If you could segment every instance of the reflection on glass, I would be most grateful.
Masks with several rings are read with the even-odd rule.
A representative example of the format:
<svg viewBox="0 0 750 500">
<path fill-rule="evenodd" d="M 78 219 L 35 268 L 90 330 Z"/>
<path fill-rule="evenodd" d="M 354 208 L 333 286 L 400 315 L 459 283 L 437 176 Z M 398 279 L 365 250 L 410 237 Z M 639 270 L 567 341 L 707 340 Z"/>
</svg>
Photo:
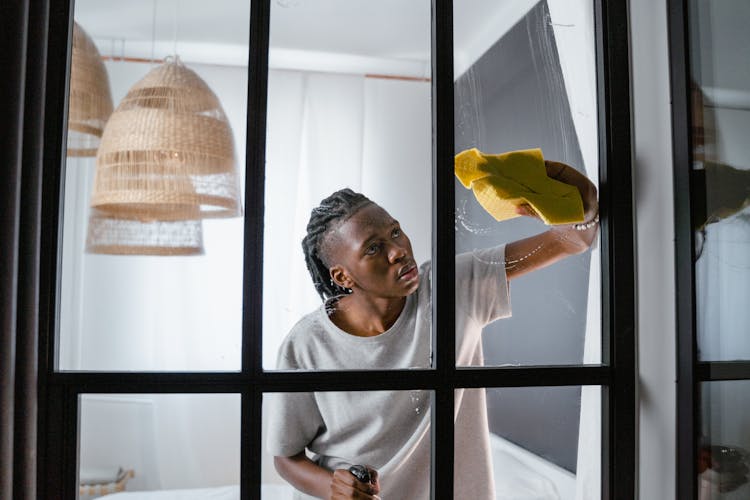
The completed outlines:
<svg viewBox="0 0 750 500">
<path fill-rule="evenodd" d="M 116 1 L 82 0 L 75 2 L 76 33 L 88 33 L 87 45 L 77 35 L 73 43 L 90 48 L 85 59 L 74 46 L 69 119 L 69 148 L 65 164 L 62 255 L 60 277 L 59 357 L 56 364 L 60 370 L 140 371 L 235 371 L 240 369 L 243 240 L 242 197 L 246 111 L 247 52 L 249 4 L 221 0 L 210 5 L 198 0 L 163 1 L 139 0 L 125 4 Z M 111 94 L 115 110 L 107 119 L 92 114 L 105 93 Z M 92 90 L 85 84 L 95 77 L 106 89 Z"/>
<path fill-rule="evenodd" d="M 240 394 L 209 395 L 205 394 L 86 394 L 80 396 L 79 455 L 79 496 L 82 500 L 120 492 L 138 492 L 138 498 L 164 498 L 148 491 L 165 490 L 161 495 L 168 495 L 172 498 L 215 498 L 239 498 L 240 456 Z"/>
<path fill-rule="evenodd" d="M 701 384 L 702 422 L 702 431 L 697 458 L 698 464 L 698 487 L 700 500 L 736 500 L 748 498 L 750 491 L 750 440 L 747 431 L 750 420 L 750 381 L 709 382 Z"/>
<path fill-rule="evenodd" d="M 426 269 L 418 280 L 413 269 L 430 258 L 431 214 L 430 1 L 403 1 L 328 0 L 321 2 L 299 1 L 271 2 L 265 185 L 263 298 L 263 365 L 265 369 L 426 368 L 430 366 L 429 283 Z M 410 337 L 412 354 L 404 357 L 402 341 Z M 414 300 L 417 280 L 421 299 Z M 366 204 L 357 192 L 375 202 Z"/>
<path fill-rule="evenodd" d="M 430 495 L 430 411 L 432 395 L 428 390 L 400 391 L 285 393 L 273 393 L 264 395 L 263 416 L 263 436 L 265 451 L 262 457 L 263 499 L 289 498 L 295 487 L 315 497 L 328 498 L 332 487 L 347 490 L 352 487 L 353 475 L 348 472 L 352 466 L 363 465 L 369 473 L 370 481 L 365 478 L 356 483 L 357 488 L 379 494 L 381 498 L 427 499 Z M 302 479 L 305 469 L 315 474 L 315 480 L 306 481 Z M 341 469 L 332 477 L 329 473 Z"/>
<path fill-rule="evenodd" d="M 550 387 L 465 389 L 456 391 L 456 404 L 459 409 L 455 430 L 455 498 L 526 498 L 572 500 L 576 498 L 598 498 L 600 493 L 601 390 L 598 386 L 579 387 Z M 482 411 L 486 403 L 486 414 Z"/>
<path fill-rule="evenodd" d="M 750 295 L 750 155 L 750 145 L 747 140 L 750 129 L 750 73 L 747 69 L 747 50 L 750 46 L 750 35 L 746 28 L 750 18 L 750 5 L 740 0 L 713 2 L 705 0 L 691 0 L 690 5 L 691 27 L 691 85 L 693 160 L 691 199 L 694 204 L 696 299 L 697 332 L 700 358 L 706 360 L 750 360 L 750 338 L 747 334 L 750 323 L 750 309 L 746 306 Z"/>
<path fill-rule="evenodd" d="M 520 8 L 501 1 L 490 4 L 464 0 L 454 2 L 455 75 L 456 207 L 456 250 L 458 254 L 456 277 L 457 365 L 506 365 L 599 363 L 601 358 L 599 250 L 595 244 L 597 228 L 598 145 L 593 3 L 587 1 L 541 2 Z M 492 155 L 539 148 L 543 157 L 514 156 L 501 160 Z M 486 326 L 479 346 L 479 332 L 461 327 L 461 318 L 469 315 L 473 329 Z M 506 280 L 513 280 L 513 312 L 510 318 L 510 300 Z M 549 268 L 527 274 L 569 255 Z M 579 195 L 582 203 L 576 210 L 573 198 Z"/>
</svg>

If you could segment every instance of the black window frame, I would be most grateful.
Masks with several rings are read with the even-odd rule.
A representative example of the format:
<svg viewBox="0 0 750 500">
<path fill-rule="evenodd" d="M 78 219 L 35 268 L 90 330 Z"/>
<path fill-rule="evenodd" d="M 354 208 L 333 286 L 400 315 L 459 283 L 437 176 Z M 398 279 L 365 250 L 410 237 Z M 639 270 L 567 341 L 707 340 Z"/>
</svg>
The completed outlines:
<svg viewBox="0 0 750 500">
<path fill-rule="evenodd" d="M 434 370 L 353 371 L 342 377 L 337 372 L 289 373 L 263 371 L 261 354 L 263 213 L 266 100 L 268 65 L 270 0 L 251 1 L 246 168 L 254 175 L 247 175 L 244 261 L 242 367 L 240 372 L 202 373 L 61 372 L 56 370 L 56 334 L 61 202 L 67 109 L 67 86 L 74 1 L 68 0 L 51 1 L 47 28 L 48 46 L 44 129 L 45 136 L 42 207 L 40 285 L 38 494 L 40 498 L 76 499 L 79 405 L 81 393 L 236 393 L 241 395 L 241 499 L 260 498 L 261 408 L 263 393 L 283 391 L 312 391 L 425 389 L 433 391 L 433 449 L 432 482 L 433 498 L 453 498 L 453 425 L 455 388 L 568 386 L 591 385 L 602 387 L 602 499 L 631 499 L 635 497 L 636 451 L 635 292 L 632 201 L 628 13 L 626 1 L 593 0 L 595 18 L 600 178 L 603 364 L 595 365 L 460 368 L 455 366 L 454 323 L 454 176 L 434 172 L 452 172 L 454 149 L 453 92 L 453 9 L 452 0 L 432 0 L 433 96 L 433 242 L 434 284 L 433 333 L 436 350 Z"/>
<path fill-rule="evenodd" d="M 699 361 L 696 316 L 696 278 L 695 274 L 696 246 L 694 223 L 700 215 L 699 208 L 705 207 L 706 185 L 701 172 L 692 170 L 693 154 L 691 86 L 692 74 L 690 32 L 693 21 L 690 16 L 689 0 L 668 0 L 671 111 L 672 127 L 673 178 L 675 217 L 676 359 L 676 499 L 698 500 L 698 457 L 701 429 L 701 384 L 708 382 L 750 380 L 750 361 Z"/>
</svg>

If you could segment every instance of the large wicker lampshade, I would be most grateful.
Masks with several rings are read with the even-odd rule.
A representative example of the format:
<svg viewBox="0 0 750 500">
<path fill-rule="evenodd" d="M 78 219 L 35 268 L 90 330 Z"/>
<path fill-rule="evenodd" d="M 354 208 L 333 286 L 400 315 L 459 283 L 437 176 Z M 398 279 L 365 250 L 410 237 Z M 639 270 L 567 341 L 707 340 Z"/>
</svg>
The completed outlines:
<svg viewBox="0 0 750 500">
<path fill-rule="evenodd" d="M 69 98 L 67 155 L 75 157 L 96 156 L 97 150 L 105 125 L 113 110 L 112 100 L 107 72 L 97 48 L 90 37 L 78 24 L 74 22 Z"/>
<path fill-rule="evenodd" d="M 189 205 L 179 206 L 181 219 L 170 217 L 161 220 L 132 211 L 124 211 L 116 215 L 91 207 L 89 215 L 86 243 L 87 253 L 118 255 L 185 256 L 202 255 L 204 251 L 202 233 L 202 223 L 199 205 Z M 195 191 L 185 175 L 179 180 L 186 185 L 179 186 L 184 192 L 191 193 Z"/>
<path fill-rule="evenodd" d="M 119 255 L 185 256 L 200 255 L 204 253 L 201 220 L 169 221 L 153 221 L 145 222 L 137 220 L 119 219 L 111 217 L 93 208 L 89 217 L 86 245 L 87 253 Z"/>
<path fill-rule="evenodd" d="M 177 58 L 171 59 L 155 68 L 131 88 L 110 118 L 105 128 L 98 153 L 91 207 L 112 218 L 143 221 L 170 221 L 217 217 L 231 217 L 241 215 L 239 180 L 230 125 L 217 97 L 197 74 L 183 65 Z"/>
</svg>

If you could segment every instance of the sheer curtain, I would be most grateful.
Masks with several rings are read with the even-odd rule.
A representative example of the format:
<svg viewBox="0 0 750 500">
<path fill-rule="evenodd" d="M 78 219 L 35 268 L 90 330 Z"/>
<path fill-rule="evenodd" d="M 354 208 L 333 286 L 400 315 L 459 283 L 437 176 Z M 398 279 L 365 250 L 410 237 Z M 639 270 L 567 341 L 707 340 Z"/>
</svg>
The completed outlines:
<svg viewBox="0 0 750 500">
<path fill-rule="evenodd" d="M 430 83 L 367 78 L 363 76 L 272 70 L 269 77 L 269 92 L 264 290 L 264 367 L 273 369 L 279 344 L 296 320 L 320 304 L 306 269 L 300 244 L 311 209 L 334 190 L 349 186 L 379 202 L 402 222 L 412 239 L 419 260 L 430 257 L 431 166 Z M 204 220 L 205 255 L 198 257 L 124 257 L 84 254 L 84 246 L 93 160 L 69 159 L 66 180 L 61 308 L 61 367 L 66 370 L 234 370 L 239 368 L 242 285 L 242 219 Z M 150 421 L 133 410 L 133 428 L 156 429 L 162 438 L 149 485 L 166 488 L 222 484 L 236 480 L 240 457 L 234 450 L 239 428 L 239 403 L 234 396 L 172 395 L 168 397 L 140 395 L 151 402 L 153 413 Z M 246 69 L 193 65 L 219 97 L 232 124 L 239 161 L 244 157 L 245 89 Z M 118 62 L 109 65 L 115 102 L 150 68 L 146 65 Z M 91 433 L 107 419 L 97 419 L 92 405 Z M 97 457 L 119 460 L 115 453 L 96 449 Z M 223 415 L 224 425 L 205 425 L 217 415 Z M 123 405 L 124 396 L 109 404 Z M 82 465 L 95 465 L 82 456 Z M 226 443 L 223 453 L 215 443 Z M 200 408 L 212 409 L 201 416 Z"/>
<path fill-rule="evenodd" d="M 263 365 L 267 369 L 274 369 L 277 350 L 285 335 L 300 318 L 320 305 L 304 262 L 301 243 L 311 211 L 324 197 L 345 186 L 361 192 L 381 205 L 399 220 L 412 241 L 417 258 L 421 263 L 430 256 L 431 169 L 430 83 L 336 74 L 270 70 L 269 78 L 267 137 L 264 258 L 264 319 Z"/>
<path fill-rule="evenodd" d="M 60 305 L 60 365 L 62 370 L 136 371 L 239 371 L 241 356 L 243 224 L 242 218 L 206 220 L 203 225 L 205 255 L 192 257 L 113 256 L 84 253 L 90 192 L 96 160 L 68 157 L 66 165 Z M 87 425 L 81 428 L 82 469 L 116 465 L 137 467 L 132 488 L 177 488 L 221 485 L 239 482 L 240 403 L 237 395 L 172 394 L 168 395 L 139 394 L 107 396 L 85 395 L 81 405 L 82 419 Z M 232 125 L 238 164 L 243 173 L 246 112 L 246 68 L 211 65 L 190 65 L 217 94 Z M 149 64 L 116 61 L 107 64 L 115 104 L 126 93 L 129 87 L 151 69 Z M 114 434 L 111 415 L 115 415 L 122 424 Z"/>
<path fill-rule="evenodd" d="M 594 23 L 593 2 L 571 2 L 567 0 L 547 0 L 567 96 L 587 176 L 598 186 L 598 133 Z M 594 386 L 584 386 L 581 390 L 581 407 L 576 482 L 576 500 L 599 499 L 601 489 L 601 388 Z M 583 363 L 596 364 L 601 363 L 601 260 L 599 250 L 595 247 L 591 253 Z"/>
</svg>

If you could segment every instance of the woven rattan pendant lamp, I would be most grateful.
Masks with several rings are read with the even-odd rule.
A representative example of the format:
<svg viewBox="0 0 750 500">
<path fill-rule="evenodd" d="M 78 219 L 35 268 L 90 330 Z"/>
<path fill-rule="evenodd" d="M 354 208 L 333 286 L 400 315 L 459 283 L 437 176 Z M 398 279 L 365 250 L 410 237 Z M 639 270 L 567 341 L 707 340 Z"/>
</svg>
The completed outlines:
<svg viewBox="0 0 750 500">
<path fill-rule="evenodd" d="M 219 100 L 203 80 L 175 57 L 156 67 L 131 88 L 110 118 L 105 128 L 98 152 L 91 207 L 109 218 L 146 222 L 190 220 L 219 217 L 232 217 L 241 215 L 240 191 L 231 128 Z"/>
<path fill-rule="evenodd" d="M 182 256 L 202 255 L 204 251 L 202 233 L 202 220 L 166 221 L 144 221 L 114 218 L 93 208 L 90 213 L 87 232 L 86 252 L 98 254 L 123 255 Z"/>
<path fill-rule="evenodd" d="M 67 143 L 67 155 L 73 157 L 92 157 L 96 155 L 100 139 L 107 121 L 113 110 L 113 106 L 108 76 L 97 47 L 89 36 L 78 24 L 74 22 L 69 98 L 68 134 Z"/>
</svg>

